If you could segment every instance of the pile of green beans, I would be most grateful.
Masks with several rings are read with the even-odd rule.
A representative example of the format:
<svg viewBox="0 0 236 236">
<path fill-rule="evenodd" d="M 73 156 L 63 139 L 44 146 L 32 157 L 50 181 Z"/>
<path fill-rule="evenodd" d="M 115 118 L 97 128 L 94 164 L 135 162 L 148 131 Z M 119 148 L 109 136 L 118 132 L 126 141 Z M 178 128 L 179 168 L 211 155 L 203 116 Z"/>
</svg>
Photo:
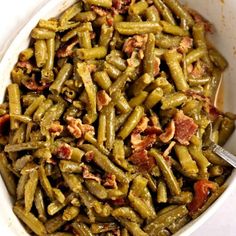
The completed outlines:
<svg viewBox="0 0 236 236">
<path fill-rule="evenodd" d="M 234 131 L 235 125 L 235 114 L 224 113 L 214 106 L 216 90 L 221 82 L 221 75 L 227 66 L 227 61 L 207 40 L 206 36 L 211 24 L 196 13 L 184 7 L 176 0 L 131 1 L 111 0 L 79 0 L 57 18 L 41 19 L 31 33 L 31 39 L 29 47 L 22 51 L 11 73 L 12 83 L 8 85 L 4 103 L 0 105 L 0 172 L 8 190 L 14 201 L 13 211 L 26 227 L 27 231 L 32 235 L 68 236 L 73 235 L 88 236 L 92 235 L 105 236 L 119 235 L 124 236 L 170 236 L 209 207 L 225 189 L 225 181 L 232 171 L 231 167 L 207 147 L 205 137 L 210 133 L 209 124 L 212 124 L 212 140 L 222 146 Z M 180 135 L 185 136 L 186 140 L 182 141 Z"/>
</svg>

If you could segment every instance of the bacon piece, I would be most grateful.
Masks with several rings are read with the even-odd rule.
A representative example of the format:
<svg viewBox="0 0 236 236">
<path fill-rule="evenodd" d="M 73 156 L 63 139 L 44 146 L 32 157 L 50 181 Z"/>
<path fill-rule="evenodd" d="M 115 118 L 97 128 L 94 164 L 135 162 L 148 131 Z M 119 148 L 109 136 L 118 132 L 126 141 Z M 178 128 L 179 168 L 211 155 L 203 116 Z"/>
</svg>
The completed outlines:
<svg viewBox="0 0 236 236">
<path fill-rule="evenodd" d="M 83 165 L 82 166 L 83 174 L 83 178 L 86 179 L 94 180 L 98 182 L 99 183 L 101 183 L 101 179 L 100 177 L 95 175 L 91 173 L 88 167 L 89 166 Z"/>
<path fill-rule="evenodd" d="M 191 72 L 189 73 L 195 78 L 201 78 L 206 72 L 206 64 L 205 64 L 201 61 L 200 60 L 196 62 L 193 67 Z"/>
<path fill-rule="evenodd" d="M 139 133 L 143 132 L 147 129 L 149 120 L 150 119 L 145 116 L 143 116 L 137 125 L 133 132 L 135 133 Z"/>
<path fill-rule="evenodd" d="M 105 180 L 103 184 L 105 187 L 110 187 L 108 188 L 116 189 L 118 188 L 116 180 L 116 176 L 114 174 L 108 173 L 106 176 Z"/>
<path fill-rule="evenodd" d="M 111 203 L 115 206 L 124 206 L 125 204 L 125 198 L 118 198 L 114 200 L 111 200 Z"/>
<path fill-rule="evenodd" d="M 86 124 L 82 124 L 82 123 L 81 119 L 76 119 L 72 117 L 67 117 L 68 126 L 67 127 L 69 131 L 75 138 L 79 138 L 83 137 L 86 132 L 92 132 L 90 133 L 94 134 L 94 127 L 90 125 Z"/>
<path fill-rule="evenodd" d="M 135 151 L 129 158 L 130 161 L 139 168 L 140 171 L 150 171 L 156 164 L 154 157 L 148 155 L 146 150 L 138 150 L 140 151 Z"/>
<path fill-rule="evenodd" d="M 185 115 L 184 114 L 182 110 L 178 110 L 174 118 L 175 126 L 175 139 L 180 143 L 184 145 L 189 145 L 189 141 L 193 135 L 194 135 L 197 130 L 198 127 L 197 124 L 195 124 L 193 119 Z"/>
<path fill-rule="evenodd" d="M 94 152 L 93 151 L 89 151 L 85 153 L 85 158 L 87 162 L 91 162 L 94 158 Z"/>
<path fill-rule="evenodd" d="M 144 50 L 145 48 L 145 47 L 147 40 L 147 34 L 142 34 L 144 35 L 134 35 L 133 37 L 129 37 L 125 42 L 123 46 L 123 51 L 129 55 L 130 56 L 135 49 L 135 48 Z"/>
<path fill-rule="evenodd" d="M 165 158 L 169 156 L 169 155 L 176 143 L 175 141 L 171 141 L 171 142 L 167 148 L 163 153 L 163 157 Z"/>
<path fill-rule="evenodd" d="M 0 117 L 0 136 L 4 135 L 4 134 L 8 133 L 10 122 L 10 115 L 8 114 L 6 114 Z"/>
<path fill-rule="evenodd" d="M 54 121 L 56 122 L 53 122 L 49 129 L 49 132 L 55 136 L 59 136 L 62 132 L 63 130 L 63 126 L 59 124 L 61 123 L 58 121 Z"/>
<path fill-rule="evenodd" d="M 104 9 L 104 8 L 97 6 L 91 6 L 91 8 L 97 15 L 102 16 L 107 16 L 109 13 L 109 11 Z"/>
<path fill-rule="evenodd" d="M 73 54 L 73 49 L 75 45 L 79 43 L 79 40 L 77 38 L 73 38 L 69 43 L 65 45 L 61 48 L 58 49 L 56 55 L 58 56 L 56 57 L 62 58 L 70 56 Z"/>
<path fill-rule="evenodd" d="M 119 14 L 117 13 L 123 14 L 127 12 L 129 5 L 131 2 L 131 0 L 113 0 L 112 3 L 112 9 L 114 13 L 115 14 Z"/>
<path fill-rule="evenodd" d="M 40 92 L 46 89 L 50 86 L 50 84 L 40 85 L 38 85 L 35 79 L 35 75 L 33 74 L 30 78 L 26 79 L 24 79 L 21 81 L 24 86 L 28 89 L 33 91 Z"/>
<path fill-rule="evenodd" d="M 187 53 L 189 49 L 191 49 L 193 45 L 193 39 L 189 37 L 185 36 L 187 37 L 183 37 L 183 39 L 181 41 L 179 46 L 177 50 L 181 53 Z"/>
<path fill-rule="evenodd" d="M 206 32 L 213 33 L 214 33 L 214 28 L 212 24 L 207 20 L 201 16 L 198 12 L 192 9 L 188 9 L 189 13 L 191 14 L 193 18 L 196 23 L 203 24 Z"/>
<path fill-rule="evenodd" d="M 63 159 L 67 160 L 71 159 L 72 151 L 72 149 L 70 145 L 66 143 L 59 143 L 57 147 L 53 150 L 53 154 L 59 158 L 59 159 Z"/>
<path fill-rule="evenodd" d="M 154 77 L 158 75 L 160 71 L 160 66 L 161 62 L 160 58 L 156 57 L 154 57 L 154 62 L 153 60 L 154 68 L 154 74 L 153 72 Z"/>
<path fill-rule="evenodd" d="M 175 123 L 172 119 L 171 121 L 167 126 L 164 133 L 163 133 L 159 136 L 160 140 L 164 143 L 167 143 L 173 139 L 175 134 Z"/>
<path fill-rule="evenodd" d="M 196 182 L 195 181 L 194 187 L 194 191 L 195 193 L 192 201 L 187 205 L 190 215 L 191 215 L 198 211 L 204 204 L 207 200 L 209 194 L 209 190 L 213 191 L 213 192 L 217 190 L 218 186 L 217 184 L 213 182 L 208 180 L 203 179 Z"/>
<path fill-rule="evenodd" d="M 101 90 L 97 92 L 97 105 L 98 111 L 101 111 L 103 107 L 108 105 L 111 100 L 110 96 L 107 94 L 105 90 Z"/>
<path fill-rule="evenodd" d="M 131 139 L 132 147 L 136 153 L 136 151 L 138 151 L 146 149 L 152 147 L 153 145 L 156 141 L 156 134 L 152 134 L 145 136 L 144 135 L 144 139 L 143 137 L 142 139 L 140 134 L 134 134 L 134 132 L 131 136 Z"/>
<path fill-rule="evenodd" d="M 33 68 L 32 64 L 28 61 L 19 61 L 16 66 L 20 68 L 26 69 L 25 70 L 28 75 L 29 74 L 32 72 Z"/>
</svg>

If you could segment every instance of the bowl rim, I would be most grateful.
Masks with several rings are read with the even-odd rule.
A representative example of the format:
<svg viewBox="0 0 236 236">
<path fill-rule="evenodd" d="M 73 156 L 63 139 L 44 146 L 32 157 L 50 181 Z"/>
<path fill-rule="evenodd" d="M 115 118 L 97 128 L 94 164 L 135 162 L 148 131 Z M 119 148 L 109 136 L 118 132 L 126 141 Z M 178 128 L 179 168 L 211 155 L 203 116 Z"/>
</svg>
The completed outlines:
<svg viewBox="0 0 236 236">
<path fill-rule="evenodd" d="M 46 14 L 56 6 L 61 6 L 61 9 L 57 12 L 63 12 L 67 8 L 77 1 L 75 0 L 50 0 L 44 4 L 38 11 L 35 15 L 31 17 L 27 23 L 23 25 L 19 32 L 16 36 L 11 42 L 3 54 L 2 58 L 0 60 L 0 72 L 1 76 L 7 75 L 10 77 L 10 72 L 17 60 L 19 53 L 22 49 L 17 46 L 23 41 L 26 46 L 29 42 L 29 33 L 38 22 L 42 18 L 46 18 Z M 215 202 L 204 212 L 200 216 L 195 219 L 191 221 L 177 232 L 173 236 L 188 236 L 195 231 L 209 219 L 213 215 L 214 215 L 227 199 L 234 191 L 234 185 L 236 185 L 236 170 L 233 170 L 231 174 L 228 178 L 225 183 L 227 187 L 225 190 Z M 3 100 L 7 85 L 9 84 L 10 78 L 8 82 L 0 82 L 0 90 L 4 91 L 0 98 L 2 102 Z M 6 191 L 6 187 L 1 175 L 0 177 L 0 181 L 3 185 L 5 189 L 1 189 L 1 191 Z M 6 229 L 10 232 L 12 226 L 8 226 L 10 227 Z M 14 217 L 19 221 L 15 215 Z M 10 195 L 8 194 L 8 195 L 10 199 Z"/>
</svg>

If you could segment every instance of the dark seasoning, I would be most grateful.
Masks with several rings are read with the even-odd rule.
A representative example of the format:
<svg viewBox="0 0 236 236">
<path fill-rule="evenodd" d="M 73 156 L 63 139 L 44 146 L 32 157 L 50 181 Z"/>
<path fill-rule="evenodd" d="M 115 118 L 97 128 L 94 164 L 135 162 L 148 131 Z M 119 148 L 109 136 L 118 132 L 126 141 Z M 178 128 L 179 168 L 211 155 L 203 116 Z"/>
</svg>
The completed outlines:
<svg viewBox="0 0 236 236">
<path fill-rule="evenodd" d="M 228 64 L 217 50 L 207 43 L 206 34 L 212 31 L 212 26 L 196 12 L 183 6 L 176 0 L 131 1 L 127 0 L 80 0 L 55 19 L 41 20 L 31 33 L 31 42 L 28 48 L 20 53 L 19 59 L 11 73 L 12 82 L 7 88 L 5 103 L 0 105 L 0 171 L 9 192 L 14 199 L 13 211 L 31 235 L 80 236 L 98 235 L 105 236 L 143 236 L 172 235 L 190 221 L 197 217 L 211 205 L 227 187 L 223 184 L 233 169 L 209 149 L 203 149 L 205 133 L 209 132 L 208 124 L 212 122 L 214 142 L 223 145 L 233 132 L 235 115 L 219 111 L 213 104 L 222 73 Z"/>
</svg>

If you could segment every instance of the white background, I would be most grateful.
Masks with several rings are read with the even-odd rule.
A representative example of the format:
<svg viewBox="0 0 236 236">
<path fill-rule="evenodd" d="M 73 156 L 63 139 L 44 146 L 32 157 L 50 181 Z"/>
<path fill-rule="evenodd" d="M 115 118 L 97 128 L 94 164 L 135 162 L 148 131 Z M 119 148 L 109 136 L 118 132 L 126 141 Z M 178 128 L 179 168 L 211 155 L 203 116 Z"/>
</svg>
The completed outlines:
<svg viewBox="0 0 236 236">
<path fill-rule="evenodd" d="M 0 58 L 11 41 L 21 28 L 27 21 L 44 3 L 48 2 L 48 0 L 7 0 L 1 2 L 0 13 Z M 214 216 L 210 219 L 194 233 L 190 236 L 236 236 L 236 185 L 235 188 L 235 192 L 229 197 L 227 201 L 217 212 Z M 0 221 L 1 228 L 0 233 L 2 235 L 8 235 L 6 229 L 2 226 Z M 1 204 L 4 204 L 4 200 L 0 199 Z"/>
</svg>

